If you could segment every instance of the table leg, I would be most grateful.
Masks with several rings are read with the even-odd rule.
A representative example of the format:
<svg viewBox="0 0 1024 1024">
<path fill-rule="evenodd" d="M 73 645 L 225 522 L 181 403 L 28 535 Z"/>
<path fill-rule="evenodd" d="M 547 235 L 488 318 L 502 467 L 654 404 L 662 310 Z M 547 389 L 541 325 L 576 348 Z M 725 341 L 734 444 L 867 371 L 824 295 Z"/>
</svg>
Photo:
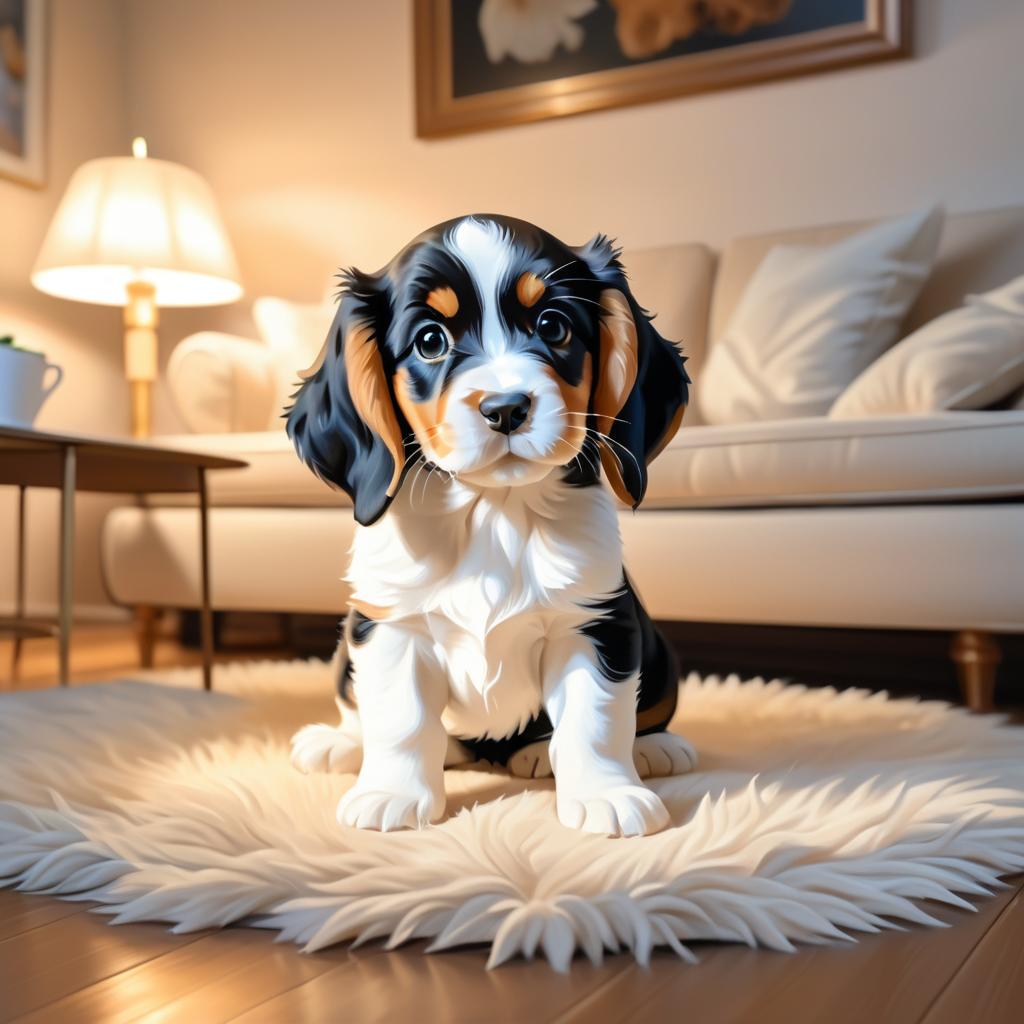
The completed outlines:
<svg viewBox="0 0 1024 1024">
<path fill-rule="evenodd" d="M 17 514 L 15 616 L 19 621 L 25 617 L 25 519 L 26 485 L 19 485 L 18 492 Z M 18 679 L 23 640 L 23 636 L 16 633 L 13 640 L 12 651 L 11 677 L 12 683 Z"/>
<path fill-rule="evenodd" d="M 59 570 L 59 681 L 62 686 L 68 686 L 70 670 L 69 658 L 72 623 L 72 603 L 75 527 L 74 521 L 76 476 L 76 448 L 69 444 L 63 451 L 63 474 L 61 488 L 61 524 Z"/>
<path fill-rule="evenodd" d="M 203 688 L 208 691 L 212 688 L 213 640 L 213 629 L 210 597 L 208 504 L 206 473 L 205 468 L 198 467 L 198 486 L 200 521 L 200 547 L 201 593 L 200 626 L 202 657 Z"/>
</svg>

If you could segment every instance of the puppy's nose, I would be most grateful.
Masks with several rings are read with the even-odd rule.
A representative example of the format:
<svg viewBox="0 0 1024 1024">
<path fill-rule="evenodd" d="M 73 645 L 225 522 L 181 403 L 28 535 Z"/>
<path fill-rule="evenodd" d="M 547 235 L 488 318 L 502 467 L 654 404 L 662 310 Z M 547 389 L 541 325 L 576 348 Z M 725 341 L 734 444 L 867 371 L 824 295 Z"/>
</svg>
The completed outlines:
<svg viewBox="0 0 1024 1024">
<path fill-rule="evenodd" d="M 531 397 L 523 392 L 515 393 L 498 393 L 487 396 L 479 403 L 479 410 L 492 430 L 507 435 L 515 431 L 526 421 L 531 404 Z"/>
</svg>

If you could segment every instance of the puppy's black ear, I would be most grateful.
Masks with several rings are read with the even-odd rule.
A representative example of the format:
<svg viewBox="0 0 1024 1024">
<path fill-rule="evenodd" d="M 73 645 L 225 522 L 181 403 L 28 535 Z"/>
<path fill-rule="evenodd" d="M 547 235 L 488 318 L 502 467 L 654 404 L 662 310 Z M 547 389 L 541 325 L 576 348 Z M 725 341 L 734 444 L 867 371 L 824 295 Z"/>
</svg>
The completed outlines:
<svg viewBox="0 0 1024 1024">
<path fill-rule="evenodd" d="M 621 501 L 635 508 L 642 502 L 647 486 L 647 466 L 668 443 L 679 428 L 688 399 L 689 378 L 676 345 L 661 337 L 633 296 L 616 250 L 606 236 L 599 235 L 575 252 L 601 283 L 600 345 L 592 408 L 598 430 L 612 440 L 602 443 L 601 462 L 613 491 Z"/>
<path fill-rule="evenodd" d="M 385 317 L 386 299 L 379 279 L 353 272 L 348 274 L 328 337 L 315 365 L 306 373 L 286 416 L 286 428 L 301 458 L 322 480 L 344 491 L 352 499 L 356 522 L 370 526 L 383 514 L 399 487 L 405 461 L 399 417 L 377 340 Z"/>
</svg>

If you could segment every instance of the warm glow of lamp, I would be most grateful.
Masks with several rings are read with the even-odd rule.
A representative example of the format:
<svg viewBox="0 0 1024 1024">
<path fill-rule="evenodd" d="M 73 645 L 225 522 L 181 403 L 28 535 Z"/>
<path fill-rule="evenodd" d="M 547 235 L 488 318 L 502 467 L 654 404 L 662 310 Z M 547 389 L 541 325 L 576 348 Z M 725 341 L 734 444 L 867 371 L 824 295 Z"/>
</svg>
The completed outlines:
<svg viewBox="0 0 1024 1024">
<path fill-rule="evenodd" d="M 142 137 L 132 140 L 132 157 L 96 159 L 85 164 L 74 173 L 51 223 L 31 276 L 32 284 L 45 293 L 72 300 L 125 307 L 125 368 L 132 390 L 132 432 L 135 437 L 149 436 L 150 428 L 150 388 L 157 375 L 156 330 L 159 306 L 202 306 L 236 302 L 243 294 L 235 258 L 210 188 L 196 172 L 177 164 L 148 158 L 146 142 Z"/>
</svg>

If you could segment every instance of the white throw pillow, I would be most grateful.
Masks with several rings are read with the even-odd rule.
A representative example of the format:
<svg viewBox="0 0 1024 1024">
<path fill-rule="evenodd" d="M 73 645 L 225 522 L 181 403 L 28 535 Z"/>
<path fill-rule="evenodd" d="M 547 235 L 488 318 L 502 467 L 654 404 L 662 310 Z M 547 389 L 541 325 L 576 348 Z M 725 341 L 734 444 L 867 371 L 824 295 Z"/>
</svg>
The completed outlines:
<svg viewBox="0 0 1024 1024">
<path fill-rule="evenodd" d="M 273 297 L 260 297 L 253 302 L 252 315 L 261 338 L 273 354 L 279 379 L 278 404 L 282 406 L 290 404 L 290 398 L 296 389 L 302 373 L 314 364 L 327 337 L 336 309 L 336 303 L 326 298 L 322 303 L 306 304 Z"/>
<path fill-rule="evenodd" d="M 829 414 L 832 418 L 843 418 L 962 409 L 981 409 L 1001 400 L 1024 384 L 1024 275 L 1005 286 L 982 295 L 968 295 L 964 305 L 929 322 L 899 343 L 863 372 L 838 399 Z"/>
<path fill-rule="evenodd" d="M 828 246 L 780 246 L 770 250 L 752 277 L 723 334 L 714 344 L 695 388 L 705 421 L 715 424 L 825 415 L 845 388 L 898 337 L 901 322 L 915 300 L 934 262 L 945 214 L 939 207 L 873 226 Z"/>
<path fill-rule="evenodd" d="M 279 428 L 280 406 L 276 404 L 279 391 L 278 373 L 267 348 L 256 341 L 216 332 L 200 332 L 184 339 L 176 346 L 169 359 L 166 375 L 173 400 L 183 421 L 191 432 L 200 434 L 257 431 Z"/>
</svg>

